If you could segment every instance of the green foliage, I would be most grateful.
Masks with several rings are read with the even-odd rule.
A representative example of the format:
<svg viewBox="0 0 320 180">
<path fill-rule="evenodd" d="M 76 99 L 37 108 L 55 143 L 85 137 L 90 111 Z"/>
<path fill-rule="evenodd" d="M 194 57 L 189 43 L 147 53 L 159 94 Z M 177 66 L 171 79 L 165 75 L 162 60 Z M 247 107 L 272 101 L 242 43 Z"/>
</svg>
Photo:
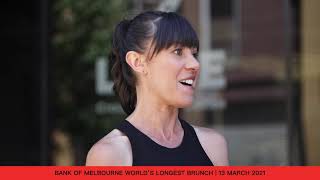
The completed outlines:
<svg viewBox="0 0 320 180">
<path fill-rule="evenodd" d="M 53 56 L 53 79 L 54 89 L 55 115 L 57 122 L 57 126 L 74 137 L 81 138 L 85 141 L 91 141 L 87 143 L 90 147 L 94 137 L 96 139 L 103 134 L 124 116 L 119 116 L 113 114 L 101 116 L 96 114 L 94 110 L 94 104 L 99 100 L 115 101 L 115 97 L 100 97 L 95 94 L 94 64 L 96 59 L 101 56 L 106 57 L 111 45 L 111 39 L 113 28 L 124 16 L 128 9 L 128 5 L 127 1 L 121 0 L 55 0 L 53 4 L 54 21 L 53 26 L 54 30 L 52 38 Z"/>
<path fill-rule="evenodd" d="M 79 1 L 75 0 L 56 0 L 54 5 L 55 25 L 55 33 L 53 39 L 54 45 L 58 48 L 61 55 L 64 56 L 76 56 L 82 61 L 93 61 L 100 56 L 105 55 L 105 51 L 110 48 L 110 44 L 111 34 L 114 26 L 124 15 L 127 10 L 127 6 L 126 1 L 120 0 L 83 0 Z"/>
</svg>

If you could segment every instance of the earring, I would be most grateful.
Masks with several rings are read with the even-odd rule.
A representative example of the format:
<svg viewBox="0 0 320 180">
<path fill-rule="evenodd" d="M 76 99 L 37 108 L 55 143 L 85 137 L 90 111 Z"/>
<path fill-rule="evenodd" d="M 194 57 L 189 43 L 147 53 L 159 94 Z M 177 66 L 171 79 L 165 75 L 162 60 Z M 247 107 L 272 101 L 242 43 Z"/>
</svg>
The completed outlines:
<svg viewBox="0 0 320 180">
<path fill-rule="evenodd" d="M 143 74 L 146 75 L 148 73 L 144 70 L 143 69 Z"/>
</svg>

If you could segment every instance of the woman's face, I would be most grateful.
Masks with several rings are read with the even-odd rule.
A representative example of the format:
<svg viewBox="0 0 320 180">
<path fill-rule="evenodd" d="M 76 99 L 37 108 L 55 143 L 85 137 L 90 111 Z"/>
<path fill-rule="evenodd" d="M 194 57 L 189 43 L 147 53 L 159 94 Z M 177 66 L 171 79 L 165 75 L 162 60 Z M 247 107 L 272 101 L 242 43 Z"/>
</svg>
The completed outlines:
<svg viewBox="0 0 320 180">
<path fill-rule="evenodd" d="M 194 97 L 194 93 L 196 85 L 196 82 L 198 78 L 200 65 L 198 61 L 195 56 L 196 56 L 198 52 L 196 48 L 191 48 L 179 46 L 172 46 L 169 48 L 161 51 L 150 60 L 148 61 L 147 65 L 147 69 L 148 75 L 146 76 L 145 83 L 148 89 L 156 98 L 161 103 L 179 108 L 187 107 L 191 105 Z"/>
</svg>

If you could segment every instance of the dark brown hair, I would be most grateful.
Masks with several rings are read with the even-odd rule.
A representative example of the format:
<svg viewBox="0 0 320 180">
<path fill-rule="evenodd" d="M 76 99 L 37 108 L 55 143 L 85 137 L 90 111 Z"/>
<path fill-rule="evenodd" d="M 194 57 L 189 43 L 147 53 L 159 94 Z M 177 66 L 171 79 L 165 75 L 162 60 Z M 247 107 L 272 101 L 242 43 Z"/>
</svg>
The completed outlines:
<svg viewBox="0 0 320 180">
<path fill-rule="evenodd" d="M 137 80 L 133 73 L 131 67 L 126 62 L 126 53 L 129 51 L 135 51 L 141 53 L 143 53 L 150 48 L 145 46 L 151 41 L 151 46 L 154 47 L 151 53 L 151 57 L 164 49 L 166 49 L 173 45 L 180 45 L 184 47 L 192 47 L 199 48 L 198 38 L 194 30 L 188 21 L 183 17 L 175 13 L 171 12 L 148 11 L 140 14 L 130 20 L 124 19 L 117 25 L 113 34 L 112 46 L 112 50 L 109 57 L 111 65 L 111 73 L 114 83 L 113 89 L 115 93 L 119 98 L 123 109 L 129 115 L 134 111 L 137 99 L 136 92 L 136 82 Z"/>
</svg>

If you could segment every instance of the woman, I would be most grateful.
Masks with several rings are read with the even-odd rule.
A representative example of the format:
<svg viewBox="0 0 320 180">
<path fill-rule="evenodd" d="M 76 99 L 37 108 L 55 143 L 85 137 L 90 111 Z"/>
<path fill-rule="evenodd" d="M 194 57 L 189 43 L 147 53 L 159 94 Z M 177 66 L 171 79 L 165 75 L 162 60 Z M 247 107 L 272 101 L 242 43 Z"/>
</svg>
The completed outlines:
<svg viewBox="0 0 320 180">
<path fill-rule="evenodd" d="M 140 14 L 131 20 L 124 20 L 118 24 L 113 35 L 113 47 L 110 59 L 113 64 L 111 72 L 114 80 L 114 90 L 120 99 L 121 104 L 128 117 L 122 122 L 118 128 L 113 130 L 94 145 L 90 150 L 87 156 L 86 165 L 166 165 L 228 165 L 226 141 L 222 136 L 213 130 L 191 125 L 178 117 L 179 109 L 192 105 L 196 83 L 199 73 L 199 64 L 197 57 L 199 46 L 197 35 L 186 19 L 175 13 L 157 12 L 153 11 Z"/>
</svg>

